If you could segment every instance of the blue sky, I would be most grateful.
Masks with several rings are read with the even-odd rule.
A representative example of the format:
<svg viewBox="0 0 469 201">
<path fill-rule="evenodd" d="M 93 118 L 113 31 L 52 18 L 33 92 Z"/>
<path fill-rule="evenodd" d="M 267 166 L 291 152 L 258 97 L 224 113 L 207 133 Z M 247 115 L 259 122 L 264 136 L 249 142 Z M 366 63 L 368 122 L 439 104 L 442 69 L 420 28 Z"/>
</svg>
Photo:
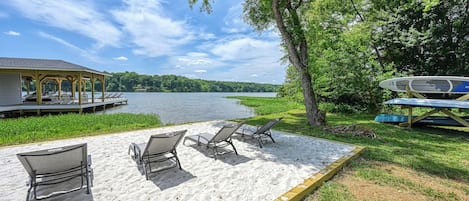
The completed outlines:
<svg viewBox="0 0 469 201">
<path fill-rule="evenodd" d="M 102 71 L 115 72 L 133 71 L 142 74 L 158 75 L 171 74 L 201 79 L 282 84 L 285 76 L 286 64 L 279 60 L 284 55 L 278 34 L 273 30 L 260 33 L 256 32 L 242 20 L 242 0 L 216 0 L 213 4 L 213 13 L 209 14 L 199 12 L 199 6 L 195 5 L 191 11 L 186 0 L 115 0 L 111 1 L 67 0 L 1 0 L 0 5 L 0 57 L 12 57 L 60 59 Z"/>
</svg>

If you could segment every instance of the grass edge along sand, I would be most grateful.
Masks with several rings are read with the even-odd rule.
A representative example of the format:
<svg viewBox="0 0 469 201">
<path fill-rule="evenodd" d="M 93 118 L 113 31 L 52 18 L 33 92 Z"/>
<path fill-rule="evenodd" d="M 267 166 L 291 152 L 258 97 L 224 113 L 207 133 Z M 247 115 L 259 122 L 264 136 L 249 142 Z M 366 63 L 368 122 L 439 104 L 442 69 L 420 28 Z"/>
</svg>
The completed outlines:
<svg viewBox="0 0 469 201">
<path fill-rule="evenodd" d="M 89 136 L 119 132 L 142 129 L 149 128 L 160 127 L 161 123 L 159 119 L 156 115 L 146 114 L 135 114 L 120 113 L 116 114 L 74 114 L 52 115 L 37 117 L 28 117 L 13 119 L 4 119 L 0 120 L 0 146 L 4 146 L 31 143 L 61 139 Z"/>
<path fill-rule="evenodd" d="M 354 144 L 366 147 L 361 159 L 353 163 L 324 186 L 305 199 L 308 200 L 327 200 L 332 198 L 336 200 L 372 200 L 405 200 L 411 198 L 422 198 L 426 200 L 469 200 L 469 133 L 467 128 L 455 130 L 448 128 L 424 127 L 404 128 L 393 125 L 373 122 L 375 114 L 335 114 L 329 113 L 327 116 L 328 126 L 350 125 L 355 124 L 362 128 L 368 129 L 376 133 L 378 137 L 374 139 L 343 134 L 335 134 L 324 130 L 320 127 L 308 127 L 303 105 L 282 98 L 250 97 L 228 97 L 239 99 L 241 104 L 248 106 L 254 109 L 258 115 L 251 118 L 243 119 L 247 124 L 256 125 L 261 125 L 273 118 L 283 117 L 283 120 L 273 129 L 287 132 L 316 137 L 342 142 Z M 356 188 L 352 186 L 360 186 L 360 183 L 367 188 Z"/>
</svg>

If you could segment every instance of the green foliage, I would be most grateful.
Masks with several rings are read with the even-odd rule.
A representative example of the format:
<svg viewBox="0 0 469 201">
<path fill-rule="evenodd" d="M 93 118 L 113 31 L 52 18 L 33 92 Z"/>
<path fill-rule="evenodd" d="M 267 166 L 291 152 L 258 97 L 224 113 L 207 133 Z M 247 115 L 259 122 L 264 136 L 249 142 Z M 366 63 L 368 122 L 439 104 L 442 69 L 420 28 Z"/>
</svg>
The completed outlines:
<svg viewBox="0 0 469 201">
<path fill-rule="evenodd" d="M 273 92 L 277 91 L 279 85 L 253 83 L 239 82 L 212 81 L 196 79 L 190 79 L 182 76 L 170 75 L 164 75 L 160 76 L 156 75 L 141 75 L 134 72 L 124 72 L 120 73 L 112 73 L 112 77 L 106 78 L 107 87 L 107 91 L 113 91 L 132 92 L 138 89 L 144 89 L 148 92 Z"/>
<path fill-rule="evenodd" d="M 313 1 L 305 12 L 307 23 L 307 30 L 306 35 L 309 47 L 310 71 L 316 81 L 313 84 L 316 94 L 321 102 L 327 102 L 320 108 L 335 112 L 344 112 L 361 111 L 376 112 L 380 110 L 383 99 L 388 96 L 379 88 L 378 83 L 391 75 L 392 70 L 391 66 L 382 66 L 376 60 L 377 55 L 374 51 L 373 45 L 371 44 L 372 34 L 371 24 L 357 21 L 358 16 L 351 3 L 337 0 L 331 1 Z M 288 97 L 293 100 L 298 100 L 302 97 L 297 94 L 301 90 L 300 86 L 299 75 L 294 71 L 290 67 L 287 71 L 287 76 L 284 84 L 279 90 L 278 95 L 282 97 Z"/>
<path fill-rule="evenodd" d="M 200 6 L 200 12 L 204 12 L 211 13 L 212 11 L 212 7 L 209 0 L 202 0 L 202 2 Z M 192 9 L 194 4 L 195 4 L 199 1 L 197 0 L 188 0 L 190 8 Z"/>
<path fill-rule="evenodd" d="M 307 123 L 304 110 L 293 107 L 282 107 L 283 104 L 279 104 L 275 111 L 268 112 L 264 115 L 254 117 L 244 120 L 247 123 L 253 125 L 261 125 L 272 118 L 285 117 L 275 128 L 277 130 L 333 140 L 348 143 L 365 146 L 366 150 L 362 155 L 366 160 L 387 162 L 411 168 L 417 171 L 432 175 L 456 180 L 464 182 L 469 182 L 469 166 L 466 165 L 469 158 L 469 135 L 467 134 L 468 128 L 464 129 L 465 132 L 441 128 L 425 128 L 427 127 L 409 129 L 398 127 L 393 125 L 378 123 L 373 121 L 375 115 L 358 114 L 350 115 L 329 113 L 327 117 L 327 122 L 332 126 L 357 124 L 373 131 L 377 134 L 378 138 L 374 139 L 359 137 L 348 135 L 336 135 L 323 130 L 319 127 L 311 127 Z M 256 111 L 263 110 L 261 105 L 272 104 L 277 100 L 283 101 L 277 98 L 271 98 L 237 97 L 243 101 L 241 103 L 253 107 Z"/>
<path fill-rule="evenodd" d="M 270 0 L 245 0 L 243 4 L 244 15 L 244 19 L 250 26 L 259 31 L 267 30 L 268 29 L 272 27 L 275 23 L 274 16 L 272 10 L 272 1 Z"/>
<path fill-rule="evenodd" d="M 324 105 L 329 110 L 339 112 L 351 110 L 370 112 L 374 113 L 382 109 L 382 102 L 397 95 L 378 87 L 378 82 L 395 76 L 418 75 L 466 75 L 469 68 L 469 60 L 466 55 L 469 50 L 469 43 L 467 39 L 469 31 L 469 5 L 467 0 L 457 1 L 442 1 L 436 0 L 414 1 L 389 1 L 375 0 L 371 1 L 355 0 L 348 1 L 332 0 L 319 0 L 311 2 L 305 11 L 306 34 L 309 50 L 310 71 L 314 78 L 313 86 L 320 102 L 334 103 L 338 106 Z M 279 89 L 279 95 L 294 100 L 298 100 L 299 75 L 287 70 L 287 78 L 285 84 Z"/>
<path fill-rule="evenodd" d="M 293 68 L 295 67 L 291 66 L 287 68 L 287 72 L 284 84 L 278 89 L 277 94 L 278 97 L 282 97 L 290 99 L 299 103 L 303 101 L 303 96 L 298 72 Z"/>
<path fill-rule="evenodd" d="M 452 0 L 448 1 L 430 0 L 416 1 L 400 2 L 400 6 L 381 9 L 382 13 L 377 19 L 382 20 L 379 35 L 377 42 L 383 49 L 385 61 L 393 64 L 398 71 L 405 72 L 416 75 L 467 75 L 469 67 L 469 60 L 466 55 L 469 51 L 469 42 L 468 38 L 469 28 L 469 4 L 467 0 Z"/>
<path fill-rule="evenodd" d="M 8 119 L 0 120 L 0 146 L 5 145 L 20 144 L 66 138 L 88 136 L 104 133 L 119 132 L 144 128 L 156 127 L 160 126 L 160 121 L 157 116 L 153 115 L 135 114 L 127 114 L 122 113 L 118 114 L 105 114 L 101 115 L 91 114 L 76 114 L 54 115 L 39 117 L 32 117 L 13 119 Z"/>
<path fill-rule="evenodd" d="M 319 106 L 321 110 L 334 113 L 354 113 L 361 112 L 365 109 L 363 108 L 355 108 L 351 105 L 347 104 L 340 104 L 333 103 L 321 102 Z"/>
</svg>

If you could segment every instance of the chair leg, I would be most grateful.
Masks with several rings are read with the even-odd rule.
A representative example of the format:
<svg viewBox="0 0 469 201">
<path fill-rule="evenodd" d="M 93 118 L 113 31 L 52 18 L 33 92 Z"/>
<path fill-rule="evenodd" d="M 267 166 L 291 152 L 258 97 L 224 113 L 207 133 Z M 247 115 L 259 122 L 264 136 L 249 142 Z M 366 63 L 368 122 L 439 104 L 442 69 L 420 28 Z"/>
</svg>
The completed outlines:
<svg viewBox="0 0 469 201">
<path fill-rule="evenodd" d="M 146 163 L 143 164 L 143 169 L 145 174 L 146 180 L 149 180 L 148 171 L 147 173 Z"/>
<path fill-rule="evenodd" d="M 216 147 L 212 150 L 214 150 L 214 159 L 217 160 L 218 155 L 218 151 Z"/>
<path fill-rule="evenodd" d="M 238 155 L 238 153 L 233 143 L 232 142 L 228 142 L 232 147 L 236 155 Z"/>
<path fill-rule="evenodd" d="M 262 144 L 262 140 L 261 137 L 258 137 L 257 140 L 260 148 L 263 148 Z"/>
<path fill-rule="evenodd" d="M 271 134 L 267 135 L 269 136 L 273 143 L 276 143 Z"/>
<path fill-rule="evenodd" d="M 90 181 L 90 186 L 93 187 L 93 182 L 94 178 L 93 169 L 90 169 L 89 173 Z"/>
<path fill-rule="evenodd" d="M 272 134 L 270 130 L 269 129 L 268 133 L 265 134 L 271 139 L 273 143 L 276 143 L 272 136 Z"/>
<path fill-rule="evenodd" d="M 178 165 L 180 170 L 182 170 L 182 166 L 181 165 L 178 157 L 177 154 L 176 150 L 175 149 L 173 153 L 176 160 L 177 165 Z"/>
<path fill-rule="evenodd" d="M 176 160 L 176 162 L 180 170 L 182 170 L 182 167 L 180 162 L 177 156 L 175 156 Z"/>
<path fill-rule="evenodd" d="M 34 185 L 33 190 L 34 200 L 37 200 L 37 192 L 36 191 L 37 187 L 38 186 Z"/>
<path fill-rule="evenodd" d="M 90 194 L 90 177 L 89 179 L 90 175 L 89 176 L 90 172 L 88 168 L 88 166 L 85 170 L 86 172 L 85 174 L 86 178 L 87 192 L 85 193 Z"/>
<path fill-rule="evenodd" d="M 30 199 L 30 194 L 33 187 L 33 185 L 31 181 L 30 182 L 29 186 L 30 184 L 30 186 L 27 193 L 26 201 L 29 201 Z"/>
</svg>

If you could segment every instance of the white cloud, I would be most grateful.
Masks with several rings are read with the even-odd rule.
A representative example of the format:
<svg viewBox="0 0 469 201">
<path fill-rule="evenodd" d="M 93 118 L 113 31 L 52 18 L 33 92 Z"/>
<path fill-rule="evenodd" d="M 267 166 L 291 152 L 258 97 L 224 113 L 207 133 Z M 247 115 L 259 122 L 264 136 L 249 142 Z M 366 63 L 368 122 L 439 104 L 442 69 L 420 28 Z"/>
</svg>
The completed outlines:
<svg viewBox="0 0 469 201">
<path fill-rule="evenodd" d="M 190 52 L 183 56 L 170 57 L 170 63 L 172 63 L 176 66 L 180 68 L 193 70 L 195 67 L 195 70 L 200 69 L 200 67 L 205 67 L 212 66 L 217 62 L 212 60 L 208 54 L 199 52 Z"/>
<path fill-rule="evenodd" d="M 194 40 L 196 35 L 191 29 L 185 21 L 177 21 L 164 16 L 165 11 L 159 0 L 148 0 L 144 1 L 140 0 L 125 0 L 125 5 L 123 9 L 111 11 L 115 19 L 123 26 L 123 30 L 129 33 L 132 38 L 131 41 L 138 47 L 132 51 L 138 55 L 142 55 L 150 57 L 157 57 L 177 54 L 180 47 Z M 203 36 L 209 38 L 214 36 L 208 35 Z"/>
<path fill-rule="evenodd" d="M 225 32 L 230 33 L 237 33 L 249 31 L 251 29 L 250 26 L 245 23 L 243 19 L 243 10 L 242 5 L 240 2 L 238 5 L 234 6 L 229 9 L 227 15 L 223 18 L 225 26 L 221 29 Z"/>
<path fill-rule="evenodd" d="M 226 61 L 235 60 L 245 60 L 249 59 L 270 58 L 276 58 L 277 60 L 282 57 L 281 48 L 278 41 L 271 41 L 255 39 L 248 36 L 236 39 L 219 41 L 211 48 L 211 52 L 215 55 L 219 56 L 223 60 L 228 60 Z"/>
<path fill-rule="evenodd" d="M 18 32 L 16 32 L 11 30 L 7 32 L 4 32 L 4 34 L 12 36 L 18 36 L 22 35 Z"/>
<path fill-rule="evenodd" d="M 227 37 L 210 44 L 208 43 L 201 48 L 209 50 L 215 57 L 210 58 L 218 62 L 229 64 L 229 68 L 225 68 L 218 73 L 217 78 L 225 80 L 231 79 L 233 80 L 253 82 L 259 82 L 272 83 L 272 80 L 284 80 L 286 65 L 281 63 L 280 58 L 284 55 L 282 47 L 280 45 L 280 39 L 277 37 L 263 36 L 265 37 L 254 37 L 247 35 L 239 35 L 235 37 Z M 279 82 L 275 84 L 281 84 Z"/>
<path fill-rule="evenodd" d="M 39 32 L 39 35 L 44 38 L 52 40 L 57 42 L 72 49 L 77 50 L 81 52 L 85 52 L 86 51 L 68 42 L 61 38 L 51 35 L 47 33 L 41 32 Z"/>
<path fill-rule="evenodd" d="M 207 40 L 211 40 L 216 38 L 215 34 L 211 33 L 207 33 L 203 32 L 202 33 L 198 33 L 197 38 L 200 39 Z"/>
<path fill-rule="evenodd" d="M 72 0 L 52 1 L 37 1 L 11 0 L 10 4 L 20 11 L 25 17 L 56 27 L 81 34 L 96 41 L 96 47 L 99 48 L 105 46 L 118 46 L 122 34 L 111 22 L 107 21 L 100 11 L 95 10 L 95 6 L 89 1 L 76 1 Z"/>
<path fill-rule="evenodd" d="M 198 47 L 199 51 L 186 53 L 185 55 L 169 57 L 166 68 L 160 69 L 162 74 L 192 75 L 198 78 L 212 80 L 239 81 L 252 82 L 259 82 L 281 84 L 281 80 L 283 80 L 285 76 L 286 65 L 281 64 L 280 59 L 283 55 L 278 38 L 272 39 L 267 37 L 261 38 L 255 38 L 248 36 L 234 38 L 229 36 L 216 41 L 208 42 Z M 202 69 L 206 71 L 201 74 Z M 280 80 L 278 82 L 272 80 Z"/>
<path fill-rule="evenodd" d="M 206 73 L 207 71 L 208 70 L 198 69 L 200 70 L 196 70 L 193 72 L 200 73 Z"/>
<path fill-rule="evenodd" d="M 128 59 L 128 58 L 124 56 L 119 56 L 121 57 L 117 57 L 113 58 L 114 60 L 123 61 L 127 61 Z"/>
<path fill-rule="evenodd" d="M 81 56 L 86 58 L 95 62 L 102 63 L 102 62 L 99 58 L 92 54 L 89 54 L 93 51 L 88 51 L 78 47 L 70 43 L 63 39 L 47 33 L 41 32 L 39 32 L 39 36 L 40 36 L 47 39 L 52 40 L 65 46 L 79 53 Z"/>
</svg>

